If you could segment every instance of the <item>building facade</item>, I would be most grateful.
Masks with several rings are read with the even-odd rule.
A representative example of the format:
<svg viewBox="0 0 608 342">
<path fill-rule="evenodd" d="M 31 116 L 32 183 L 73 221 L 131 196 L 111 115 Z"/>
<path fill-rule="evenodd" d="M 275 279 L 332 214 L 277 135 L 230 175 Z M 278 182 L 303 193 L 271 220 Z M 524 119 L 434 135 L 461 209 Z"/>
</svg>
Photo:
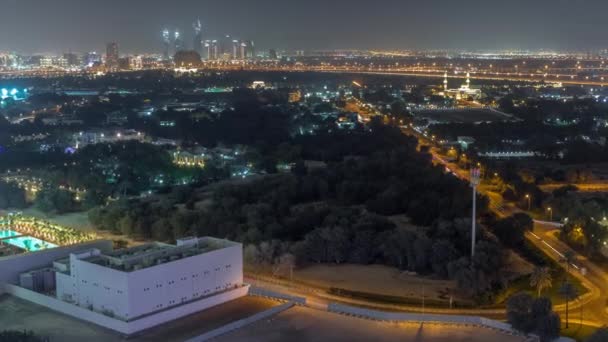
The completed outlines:
<svg viewBox="0 0 608 342">
<path fill-rule="evenodd" d="M 107 44 L 106 49 L 106 67 L 109 69 L 114 69 L 118 68 L 119 64 L 119 52 L 118 45 L 116 42 L 112 42 Z"/>
<path fill-rule="evenodd" d="M 147 244 L 128 249 L 105 253 L 95 249 L 78 253 L 71 254 L 70 258 L 55 262 L 56 276 L 56 298 L 115 318 L 127 321 L 189 303 L 243 286 L 242 259 L 242 244 L 208 237 L 178 240 L 176 245 L 156 243 Z"/>
</svg>

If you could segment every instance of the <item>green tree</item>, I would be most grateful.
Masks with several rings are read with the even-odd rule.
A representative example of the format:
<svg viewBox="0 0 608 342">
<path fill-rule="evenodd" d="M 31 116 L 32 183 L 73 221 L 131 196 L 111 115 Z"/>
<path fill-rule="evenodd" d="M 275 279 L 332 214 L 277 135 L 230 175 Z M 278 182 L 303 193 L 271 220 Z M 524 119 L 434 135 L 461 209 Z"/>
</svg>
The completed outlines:
<svg viewBox="0 0 608 342">
<path fill-rule="evenodd" d="M 70 191 L 53 188 L 47 188 L 39 192 L 36 199 L 34 203 L 35 207 L 45 213 L 54 214 L 61 214 L 66 213 L 73 210 L 75 205 L 74 200 L 74 196 Z"/>
<path fill-rule="evenodd" d="M 511 216 L 506 218 L 499 220 L 494 224 L 493 230 L 497 237 L 506 245 L 511 247 L 515 247 L 522 244 L 525 238 L 525 231 L 529 229 L 527 225 L 524 223 L 524 219 L 520 217 Z"/>
<path fill-rule="evenodd" d="M 608 341 L 608 328 L 599 328 L 584 342 L 603 342 Z"/>
<path fill-rule="evenodd" d="M 526 334 L 535 333 L 539 336 L 541 341 L 546 342 L 551 341 L 559 335 L 560 325 L 560 318 L 553 310 L 551 301 L 547 298 L 534 298 L 530 295 L 526 293 L 521 292 L 510 297 L 507 302 L 507 319 L 514 329 L 518 330 Z"/>
<path fill-rule="evenodd" d="M 550 288 L 552 285 L 552 278 L 550 273 L 550 269 L 547 267 L 536 267 L 530 277 L 530 286 L 535 287 L 537 291 L 537 297 L 540 297 L 541 292 L 545 288 Z"/>
<path fill-rule="evenodd" d="M 561 324 L 560 318 L 558 314 L 554 312 L 552 312 L 547 315 L 539 318 L 538 320 L 536 332 L 542 342 L 548 342 L 553 341 L 559 337 L 559 335 Z"/>
<path fill-rule="evenodd" d="M 507 322 L 512 325 L 513 328 L 527 334 L 532 332 L 534 329 L 534 323 L 531 319 L 531 309 L 533 301 L 533 298 L 528 294 L 521 292 L 510 297 L 507 302 Z"/>
</svg>

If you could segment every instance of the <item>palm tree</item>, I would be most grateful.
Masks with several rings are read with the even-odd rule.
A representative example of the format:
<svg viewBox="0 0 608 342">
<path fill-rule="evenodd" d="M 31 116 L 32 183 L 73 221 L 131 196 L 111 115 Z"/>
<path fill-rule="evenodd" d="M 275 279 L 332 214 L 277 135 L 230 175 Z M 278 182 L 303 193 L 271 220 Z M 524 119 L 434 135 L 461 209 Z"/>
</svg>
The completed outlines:
<svg viewBox="0 0 608 342">
<path fill-rule="evenodd" d="M 566 328 L 568 328 L 569 318 L 568 320 L 569 310 L 569 301 L 574 300 L 578 295 L 576 288 L 570 283 L 568 282 L 564 282 L 560 288 L 559 292 L 566 300 Z"/>
<path fill-rule="evenodd" d="M 536 287 L 537 291 L 537 297 L 539 297 L 543 289 L 552 287 L 552 278 L 549 267 L 536 267 L 530 277 L 530 284 L 532 287 Z"/>
</svg>

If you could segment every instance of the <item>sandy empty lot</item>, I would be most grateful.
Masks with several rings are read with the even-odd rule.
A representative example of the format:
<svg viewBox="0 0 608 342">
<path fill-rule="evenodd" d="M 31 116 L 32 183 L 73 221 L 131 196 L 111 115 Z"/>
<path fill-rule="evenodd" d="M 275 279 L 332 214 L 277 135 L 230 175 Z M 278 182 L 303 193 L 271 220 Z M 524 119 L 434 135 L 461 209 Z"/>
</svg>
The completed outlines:
<svg viewBox="0 0 608 342">
<path fill-rule="evenodd" d="M 433 342 L 524 342 L 524 337 L 507 335 L 489 329 L 473 327 L 456 326 L 384 323 L 319 311 L 313 309 L 298 307 L 294 307 L 272 318 L 258 322 L 244 328 L 220 337 L 217 341 L 224 342 L 280 342 L 285 341 L 294 342 L 317 341 L 389 341 L 412 342 L 416 341 Z"/>
</svg>

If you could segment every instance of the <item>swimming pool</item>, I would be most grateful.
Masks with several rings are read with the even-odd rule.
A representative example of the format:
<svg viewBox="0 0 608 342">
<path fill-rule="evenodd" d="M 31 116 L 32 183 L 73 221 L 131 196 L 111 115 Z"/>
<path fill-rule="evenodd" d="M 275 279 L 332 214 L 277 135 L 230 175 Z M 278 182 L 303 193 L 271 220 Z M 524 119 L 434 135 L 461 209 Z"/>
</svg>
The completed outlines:
<svg viewBox="0 0 608 342">
<path fill-rule="evenodd" d="M 0 230 L 0 239 L 12 237 L 20 235 L 19 233 L 12 230 Z"/>
<path fill-rule="evenodd" d="M 57 245 L 29 236 L 18 236 L 20 237 L 15 237 L 2 240 L 2 243 L 6 243 L 31 252 L 57 247 Z"/>
</svg>

